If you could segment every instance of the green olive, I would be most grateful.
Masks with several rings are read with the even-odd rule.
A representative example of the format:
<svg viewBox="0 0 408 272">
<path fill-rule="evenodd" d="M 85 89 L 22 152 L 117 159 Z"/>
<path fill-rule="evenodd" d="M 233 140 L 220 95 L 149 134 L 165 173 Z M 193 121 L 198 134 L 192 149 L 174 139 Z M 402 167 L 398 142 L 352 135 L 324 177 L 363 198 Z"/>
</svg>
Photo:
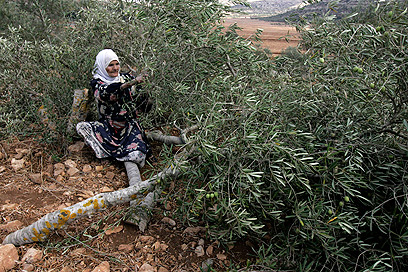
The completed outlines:
<svg viewBox="0 0 408 272">
<path fill-rule="evenodd" d="M 330 215 L 334 214 L 333 213 L 333 212 L 330 208 L 328 211 L 329 216 Z"/>
</svg>

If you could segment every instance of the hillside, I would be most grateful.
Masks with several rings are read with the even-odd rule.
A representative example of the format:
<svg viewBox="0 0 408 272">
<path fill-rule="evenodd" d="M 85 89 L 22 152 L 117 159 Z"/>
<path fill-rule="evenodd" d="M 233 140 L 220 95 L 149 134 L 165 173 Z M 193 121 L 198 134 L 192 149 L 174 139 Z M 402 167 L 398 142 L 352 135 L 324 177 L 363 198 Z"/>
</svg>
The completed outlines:
<svg viewBox="0 0 408 272">
<path fill-rule="evenodd" d="M 234 9 L 242 11 L 246 17 L 261 17 L 274 15 L 283 13 L 289 11 L 287 10 L 296 9 L 301 3 L 302 5 L 303 0 L 262 0 L 260 1 L 248 1 L 251 7 L 242 6 L 244 5 L 239 5 L 233 6 Z"/>
<path fill-rule="evenodd" d="M 335 17 L 339 19 L 344 17 L 348 15 L 353 12 L 361 12 L 366 10 L 375 6 L 380 2 L 384 4 L 391 1 L 375 0 L 338 0 L 336 4 L 331 0 L 323 0 L 318 3 L 307 5 L 300 8 L 292 9 L 288 11 L 276 15 L 268 16 L 259 16 L 259 19 L 268 21 L 279 22 L 283 22 L 287 20 L 294 21 L 301 17 L 309 17 L 315 15 L 323 15 L 327 14 L 337 16 Z"/>
</svg>

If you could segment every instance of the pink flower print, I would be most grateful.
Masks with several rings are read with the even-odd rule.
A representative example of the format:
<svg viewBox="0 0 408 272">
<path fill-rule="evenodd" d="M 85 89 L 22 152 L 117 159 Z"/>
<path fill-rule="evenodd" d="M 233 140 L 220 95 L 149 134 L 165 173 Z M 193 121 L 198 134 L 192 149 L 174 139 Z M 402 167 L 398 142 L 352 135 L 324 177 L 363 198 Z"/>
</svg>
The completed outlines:
<svg viewBox="0 0 408 272">
<path fill-rule="evenodd" d="M 110 144 L 112 144 L 114 146 L 120 146 L 117 144 L 112 140 L 111 142 L 110 140 Z"/>
<path fill-rule="evenodd" d="M 138 134 L 137 137 L 139 140 L 143 141 L 142 135 L 140 134 Z"/>
<path fill-rule="evenodd" d="M 98 141 L 102 143 L 103 141 L 103 139 L 101 135 L 99 134 L 101 133 L 95 133 L 95 135 Z"/>
<path fill-rule="evenodd" d="M 132 143 L 128 145 L 127 147 L 128 151 L 130 149 L 137 149 L 138 148 L 138 144 L 136 143 Z"/>
<path fill-rule="evenodd" d="M 110 96 L 110 101 L 117 101 L 117 99 L 116 95 L 112 94 Z"/>
<path fill-rule="evenodd" d="M 125 115 L 127 112 L 128 111 L 122 110 L 119 112 L 119 115 Z"/>
</svg>

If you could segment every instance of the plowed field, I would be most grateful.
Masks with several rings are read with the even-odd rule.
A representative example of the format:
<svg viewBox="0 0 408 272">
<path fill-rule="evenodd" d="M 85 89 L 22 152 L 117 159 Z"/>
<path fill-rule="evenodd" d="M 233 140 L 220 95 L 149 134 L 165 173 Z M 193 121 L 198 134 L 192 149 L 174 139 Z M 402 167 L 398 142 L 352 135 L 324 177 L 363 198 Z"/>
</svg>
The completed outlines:
<svg viewBox="0 0 408 272">
<path fill-rule="evenodd" d="M 235 23 L 242 29 L 237 33 L 246 38 L 251 37 L 255 33 L 258 28 L 263 30 L 261 37 L 262 42 L 260 46 L 267 48 L 271 51 L 274 56 L 281 54 L 282 50 L 283 50 L 290 46 L 294 47 L 297 46 L 300 40 L 299 34 L 294 27 L 287 25 L 277 24 L 256 19 L 244 18 L 229 18 L 231 19 L 226 19 L 224 25 L 228 26 Z"/>
</svg>

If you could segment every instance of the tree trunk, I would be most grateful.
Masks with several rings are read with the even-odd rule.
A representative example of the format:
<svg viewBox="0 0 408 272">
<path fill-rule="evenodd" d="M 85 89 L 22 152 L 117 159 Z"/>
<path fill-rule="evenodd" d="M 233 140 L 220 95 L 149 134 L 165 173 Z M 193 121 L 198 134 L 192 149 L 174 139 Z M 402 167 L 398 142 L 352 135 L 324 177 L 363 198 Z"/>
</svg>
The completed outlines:
<svg viewBox="0 0 408 272">
<path fill-rule="evenodd" d="M 62 228 L 75 220 L 106 209 L 108 207 L 132 201 L 138 198 L 138 194 L 144 191 L 152 191 L 158 180 L 170 177 L 176 177 L 180 172 L 178 165 L 180 164 L 177 162 L 158 174 L 147 180 L 136 184 L 127 188 L 108 193 L 102 193 L 71 206 L 61 210 L 50 213 L 46 215 L 36 222 L 20 230 L 18 230 L 10 234 L 4 239 L 3 244 L 13 244 L 17 246 L 33 242 L 44 241 L 52 231 Z"/>
</svg>

